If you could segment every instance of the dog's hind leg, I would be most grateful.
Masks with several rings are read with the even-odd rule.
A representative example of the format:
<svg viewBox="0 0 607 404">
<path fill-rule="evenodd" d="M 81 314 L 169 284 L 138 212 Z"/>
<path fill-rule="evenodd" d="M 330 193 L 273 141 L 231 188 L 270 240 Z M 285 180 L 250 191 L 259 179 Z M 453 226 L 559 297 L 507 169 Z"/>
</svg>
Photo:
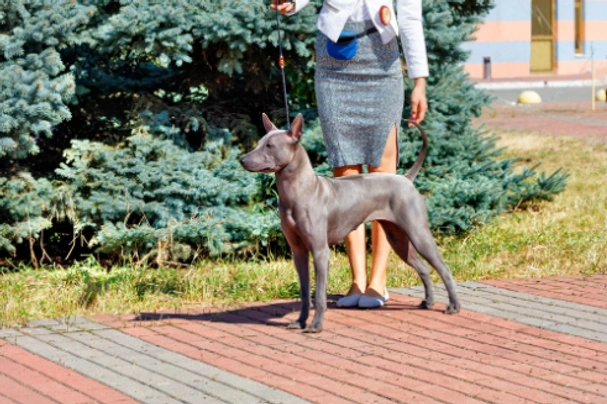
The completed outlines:
<svg viewBox="0 0 607 404">
<path fill-rule="evenodd" d="M 425 298 L 418 307 L 428 309 L 434 305 L 434 296 L 429 268 L 419 257 L 408 237 L 406 233 L 393 223 L 385 221 L 379 221 L 386 234 L 388 241 L 395 252 L 402 260 L 415 269 L 422 281 L 425 291 Z"/>
<path fill-rule="evenodd" d="M 428 226 L 418 226 L 416 225 L 409 234 L 410 241 L 421 256 L 431 265 L 436 269 L 442 279 L 448 294 L 449 300 L 449 304 L 444 313 L 451 314 L 459 312 L 460 308 L 460 304 L 457 295 L 454 282 L 450 270 L 443 261 Z"/>
<path fill-rule="evenodd" d="M 406 199 L 396 201 L 392 207 L 393 211 L 401 213 L 394 217 L 395 224 L 406 233 L 415 250 L 433 267 L 437 270 L 444 284 L 448 294 L 449 300 L 445 313 L 450 314 L 459 312 L 460 307 L 451 271 L 443 261 L 429 227 L 427 215 L 427 209 L 423 197 L 416 191 Z"/>
</svg>

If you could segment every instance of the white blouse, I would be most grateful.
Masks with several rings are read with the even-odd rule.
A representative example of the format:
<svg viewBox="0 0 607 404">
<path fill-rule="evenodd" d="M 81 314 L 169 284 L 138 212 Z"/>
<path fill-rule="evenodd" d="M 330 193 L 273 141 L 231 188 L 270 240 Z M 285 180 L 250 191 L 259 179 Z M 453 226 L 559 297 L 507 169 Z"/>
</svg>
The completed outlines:
<svg viewBox="0 0 607 404">
<path fill-rule="evenodd" d="M 387 43 L 400 34 L 403 51 L 407 64 L 409 78 L 428 77 L 429 73 L 427 55 L 422 23 L 422 0 L 396 0 L 396 14 L 394 10 L 394 0 L 324 0 L 317 22 L 318 29 L 330 39 L 336 42 L 347 21 L 358 21 L 371 20 L 380 34 L 383 44 Z M 390 10 L 392 17 L 389 23 L 384 26 L 379 17 L 379 11 L 382 6 L 387 6 Z M 296 0 L 296 8 L 290 14 L 295 14 L 306 6 L 311 0 Z"/>
<path fill-rule="evenodd" d="M 360 22 L 372 19 L 368 10 L 367 7 L 356 7 L 351 14 L 348 19 L 349 22 Z"/>
</svg>

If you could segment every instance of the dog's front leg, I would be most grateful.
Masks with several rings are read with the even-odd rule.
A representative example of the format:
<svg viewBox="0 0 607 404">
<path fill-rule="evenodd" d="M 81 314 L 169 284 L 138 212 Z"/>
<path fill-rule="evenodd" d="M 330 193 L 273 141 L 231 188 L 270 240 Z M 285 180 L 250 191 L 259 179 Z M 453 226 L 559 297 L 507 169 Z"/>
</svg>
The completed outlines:
<svg viewBox="0 0 607 404">
<path fill-rule="evenodd" d="M 312 250 L 312 253 L 314 262 L 316 286 L 315 291 L 315 313 L 311 324 L 306 327 L 304 331 L 308 333 L 317 333 L 322 331 L 324 314 L 327 307 L 327 294 L 328 272 L 330 250 L 327 243 Z"/>
<path fill-rule="evenodd" d="M 300 283 L 301 307 L 299 318 L 290 323 L 287 328 L 292 329 L 304 329 L 309 315 L 311 303 L 310 286 L 309 261 L 309 253 L 302 245 L 301 247 L 292 249 L 294 260 Z"/>
</svg>

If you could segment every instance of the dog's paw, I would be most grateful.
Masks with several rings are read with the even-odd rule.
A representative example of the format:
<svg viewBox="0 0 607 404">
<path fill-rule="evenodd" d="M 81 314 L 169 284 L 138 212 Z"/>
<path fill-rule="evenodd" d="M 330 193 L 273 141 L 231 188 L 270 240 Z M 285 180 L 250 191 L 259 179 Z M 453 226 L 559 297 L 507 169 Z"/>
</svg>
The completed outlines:
<svg viewBox="0 0 607 404">
<path fill-rule="evenodd" d="M 445 314 L 454 314 L 459 312 L 460 310 L 460 304 L 458 303 L 450 303 L 447 307 L 445 311 Z"/>
<path fill-rule="evenodd" d="M 287 329 L 303 329 L 305 325 L 305 323 L 303 324 L 298 320 L 293 320 L 295 321 L 291 321 L 287 326 Z"/>
<path fill-rule="evenodd" d="M 434 302 L 433 301 L 423 300 L 418 307 L 421 309 L 430 309 L 434 306 Z"/>
<path fill-rule="evenodd" d="M 320 324 L 315 324 L 313 323 L 309 325 L 302 331 L 305 333 L 320 333 L 322 330 L 322 325 Z"/>
</svg>

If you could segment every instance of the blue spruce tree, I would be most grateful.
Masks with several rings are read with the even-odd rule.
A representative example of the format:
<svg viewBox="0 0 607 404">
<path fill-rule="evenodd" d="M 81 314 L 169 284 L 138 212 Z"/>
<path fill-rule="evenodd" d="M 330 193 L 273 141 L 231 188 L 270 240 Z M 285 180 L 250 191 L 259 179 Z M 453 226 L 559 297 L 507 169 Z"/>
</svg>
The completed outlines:
<svg viewBox="0 0 607 404">
<path fill-rule="evenodd" d="M 252 255 L 266 248 L 283 247 L 271 177 L 246 173 L 238 166 L 237 157 L 252 146 L 262 133 L 260 113 L 267 112 L 279 123 L 284 118 L 275 16 L 266 3 L 241 0 L 0 0 L 0 249 L 36 261 L 37 257 L 78 257 L 77 250 L 100 253 L 109 258 L 131 257 L 140 262 L 166 263 L 225 253 Z M 531 199 L 547 199 L 564 188 L 564 174 L 535 175 L 534 166 L 517 175 L 512 160 L 500 159 L 494 140 L 471 127 L 471 118 L 478 116 L 490 98 L 472 86 L 460 66 L 466 56 L 459 45 L 474 32 L 476 23 L 491 8 L 491 1 L 451 0 L 424 0 L 424 18 L 431 70 L 428 93 L 431 108 L 425 124 L 431 137 L 431 150 L 416 185 L 426 194 L 432 225 L 436 231 L 463 232 Z M 313 57 L 316 11 L 312 6 L 295 16 L 281 19 L 291 111 L 304 111 L 310 122 L 304 141 L 319 172 L 329 172 L 319 127 L 314 120 Z M 416 133 L 404 129 L 400 153 L 403 171 L 411 165 L 420 143 Z"/>
<path fill-rule="evenodd" d="M 41 137 L 51 137 L 55 126 L 71 117 L 71 113 L 67 103 L 74 94 L 76 86 L 73 75 L 67 72 L 60 56 L 59 50 L 77 41 L 78 30 L 86 24 L 93 9 L 71 1 L 36 0 L 19 1 L 1 0 L 0 5 L 0 180 L 3 186 L 0 195 L 0 249 L 15 253 L 15 243 L 28 239 L 31 247 L 42 230 L 51 226 L 51 185 L 46 178 L 36 179 L 29 174 L 26 166 L 20 164 L 20 160 L 39 151 L 38 142 Z M 35 253 L 30 248 L 32 260 L 36 265 Z"/>
</svg>

